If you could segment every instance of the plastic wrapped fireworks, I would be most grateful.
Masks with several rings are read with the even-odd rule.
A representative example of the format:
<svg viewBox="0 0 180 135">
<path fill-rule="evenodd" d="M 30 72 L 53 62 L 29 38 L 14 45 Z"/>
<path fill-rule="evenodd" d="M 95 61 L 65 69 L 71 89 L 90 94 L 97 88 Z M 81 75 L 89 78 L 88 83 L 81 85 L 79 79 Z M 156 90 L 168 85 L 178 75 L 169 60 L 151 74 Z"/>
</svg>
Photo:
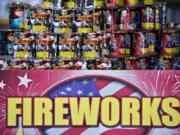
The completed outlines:
<svg viewBox="0 0 180 135">
<path fill-rule="evenodd" d="M 142 23 L 142 29 L 146 30 L 150 30 L 154 29 L 155 16 L 154 15 L 154 9 L 150 7 L 144 7 L 146 8 L 142 9 L 142 21 L 141 19 Z"/>
<path fill-rule="evenodd" d="M 54 10 L 53 21 L 53 25 L 54 33 L 72 33 L 73 31 L 73 22 L 72 24 L 73 20 L 73 11 L 71 10 Z"/>
<path fill-rule="evenodd" d="M 23 29 L 28 30 L 30 29 L 30 25 L 29 21 L 30 17 L 30 5 L 23 3 L 19 3 L 19 2 L 17 3 L 13 3 L 9 5 L 10 11 L 9 17 L 10 23 L 10 28 L 13 29 Z"/>
<path fill-rule="evenodd" d="M 127 6 L 137 6 L 139 4 L 139 0 L 124 0 L 124 5 Z"/>
<path fill-rule="evenodd" d="M 45 33 L 37 35 L 36 44 L 36 58 L 55 58 L 57 53 L 57 36 L 53 33 Z"/>
<path fill-rule="evenodd" d="M 120 30 L 133 30 L 137 28 L 137 24 L 136 19 L 138 14 L 136 14 L 136 11 L 131 9 L 124 9 L 119 11 L 120 15 Z"/>
<path fill-rule="evenodd" d="M 14 35 L 15 38 L 14 43 L 14 58 L 33 58 L 31 57 L 36 56 L 34 55 L 35 53 L 35 35 L 29 32 L 15 32 Z"/>
<path fill-rule="evenodd" d="M 130 49 L 131 45 L 130 47 L 132 41 L 131 40 L 131 35 L 128 34 L 116 33 L 111 35 L 111 39 L 109 40 L 110 56 L 113 57 L 129 56 L 130 54 Z"/>
<path fill-rule="evenodd" d="M 162 35 L 162 54 L 165 55 L 171 56 L 179 54 L 180 51 L 179 44 L 180 46 L 179 41 L 179 37 L 178 39 L 179 35 L 178 32 L 164 32 Z"/>
<path fill-rule="evenodd" d="M 117 29 L 117 24 L 116 23 L 118 14 L 116 14 L 117 10 L 115 9 L 108 9 L 103 11 L 103 15 L 104 19 L 103 17 L 104 21 L 104 29 L 109 31 L 113 31 Z"/>
<path fill-rule="evenodd" d="M 145 33 L 139 32 L 140 33 L 136 33 L 134 39 L 135 39 L 134 44 L 135 42 L 135 55 L 140 56 L 152 54 L 155 54 L 156 38 L 155 34 L 154 33 L 150 33 L 146 32 Z"/>
<path fill-rule="evenodd" d="M 124 0 L 105 0 L 105 5 L 108 7 L 114 7 L 123 6 L 124 4 Z"/>
<path fill-rule="evenodd" d="M 98 33 L 90 33 L 88 34 L 84 34 L 83 37 L 82 52 L 82 57 L 86 59 L 96 59 L 101 57 L 101 47 L 100 49 L 102 42 L 102 35 Z"/>
<path fill-rule="evenodd" d="M 60 34 L 59 36 L 58 51 L 58 57 L 65 59 L 68 58 L 73 58 L 80 57 L 80 36 L 77 34 Z"/>
<path fill-rule="evenodd" d="M 32 7 L 31 15 L 31 19 L 32 31 L 37 33 L 41 32 L 45 32 L 51 29 L 50 25 L 51 21 L 51 16 L 50 18 L 51 14 L 51 10 L 46 10 L 40 7 L 34 7 L 33 9 Z"/>
<path fill-rule="evenodd" d="M 85 8 L 90 8 L 99 7 L 103 7 L 104 5 L 104 0 L 85 0 Z"/>
<path fill-rule="evenodd" d="M 75 20 L 76 32 L 81 33 L 89 33 L 93 31 L 93 10 L 77 10 L 76 13 Z"/>
<path fill-rule="evenodd" d="M 10 59 L 8 60 L 7 61 L 7 70 L 27 70 L 28 68 L 28 62 L 24 59 Z"/>
<path fill-rule="evenodd" d="M 32 59 L 34 60 L 29 60 L 29 69 L 32 70 L 43 70 L 41 69 L 46 70 L 51 69 L 51 67 L 50 60 L 48 59 Z"/>
</svg>

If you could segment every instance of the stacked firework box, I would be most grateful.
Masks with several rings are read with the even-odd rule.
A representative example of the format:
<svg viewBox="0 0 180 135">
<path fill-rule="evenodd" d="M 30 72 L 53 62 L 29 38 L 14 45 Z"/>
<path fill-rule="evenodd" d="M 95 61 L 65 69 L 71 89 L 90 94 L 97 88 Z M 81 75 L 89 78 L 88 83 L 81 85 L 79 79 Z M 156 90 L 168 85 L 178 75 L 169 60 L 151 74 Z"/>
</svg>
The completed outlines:
<svg viewBox="0 0 180 135">
<path fill-rule="evenodd" d="M 180 69 L 179 48 L 179 31 L 164 28 L 165 22 L 165 14 L 164 7 L 166 4 L 150 0 L 78 0 L 44 0 L 44 4 L 33 7 L 24 3 L 13 3 L 9 5 L 10 13 L 9 17 L 11 30 L 0 31 L 0 53 L 3 55 L 10 55 L 13 57 L 9 59 L 0 60 L 0 69 L 6 69 L 10 70 L 19 69 L 71 69 L 84 70 L 88 69 L 107 70 L 121 70 L 125 69 L 130 70 L 141 69 L 139 70 L 150 69 Z"/>
</svg>

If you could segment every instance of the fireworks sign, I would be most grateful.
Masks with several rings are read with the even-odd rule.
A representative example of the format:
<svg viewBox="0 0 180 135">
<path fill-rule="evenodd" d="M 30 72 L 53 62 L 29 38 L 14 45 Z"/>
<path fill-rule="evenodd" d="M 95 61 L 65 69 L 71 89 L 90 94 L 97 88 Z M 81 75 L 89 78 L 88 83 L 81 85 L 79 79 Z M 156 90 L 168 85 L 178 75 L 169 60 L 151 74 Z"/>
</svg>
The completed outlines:
<svg viewBox="0 0 180 135">
<path fill-rule="evenodd" d="M 5 135 L 71 135 L 115 135 L 123 134 L 130 135 L 175 135 L 180 134 L 180 99 L 180 71 L 47 71 L 35 70 L 33 71 L 4 71 L 0 72 L 0 134 Z"/>
</svg>

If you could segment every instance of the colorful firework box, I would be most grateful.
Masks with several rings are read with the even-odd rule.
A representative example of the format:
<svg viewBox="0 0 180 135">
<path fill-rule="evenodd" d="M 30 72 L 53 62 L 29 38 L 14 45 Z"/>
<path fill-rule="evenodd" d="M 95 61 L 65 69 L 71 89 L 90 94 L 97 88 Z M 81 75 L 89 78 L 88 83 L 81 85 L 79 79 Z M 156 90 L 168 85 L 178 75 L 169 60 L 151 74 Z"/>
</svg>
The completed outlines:
<svg viewBox="0 0 180 135">
<path fill-rule="evenodd" d="M 81 39 L 80 39 L 78 34 L 60 34 L 59 36 L 58 51 L 58 57 L 59 57 L 64 59 L 65 58 L 76 58 L 80 57 L 80 43 Z"/>
</svg>

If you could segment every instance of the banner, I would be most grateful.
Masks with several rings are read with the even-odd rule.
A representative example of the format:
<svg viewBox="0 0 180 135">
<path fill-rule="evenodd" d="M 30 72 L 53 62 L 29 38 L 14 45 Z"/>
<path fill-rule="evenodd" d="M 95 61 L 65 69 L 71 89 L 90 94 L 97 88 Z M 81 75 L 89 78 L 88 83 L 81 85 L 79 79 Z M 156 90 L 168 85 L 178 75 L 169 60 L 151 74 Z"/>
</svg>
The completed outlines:
<svg viewBox="0 0 180 135">
<path fill-rule="evenodd" d="M 180 133 L 180 116 L 179 112 L 180 106 L 180 71 L 47 71 L 35 70 L 33 71 L 0 71 L 0 134 L 5 135 L 71 135 L 112 135 L 116 134 L 133 135 L 176 135 Z"/>
</svg>

